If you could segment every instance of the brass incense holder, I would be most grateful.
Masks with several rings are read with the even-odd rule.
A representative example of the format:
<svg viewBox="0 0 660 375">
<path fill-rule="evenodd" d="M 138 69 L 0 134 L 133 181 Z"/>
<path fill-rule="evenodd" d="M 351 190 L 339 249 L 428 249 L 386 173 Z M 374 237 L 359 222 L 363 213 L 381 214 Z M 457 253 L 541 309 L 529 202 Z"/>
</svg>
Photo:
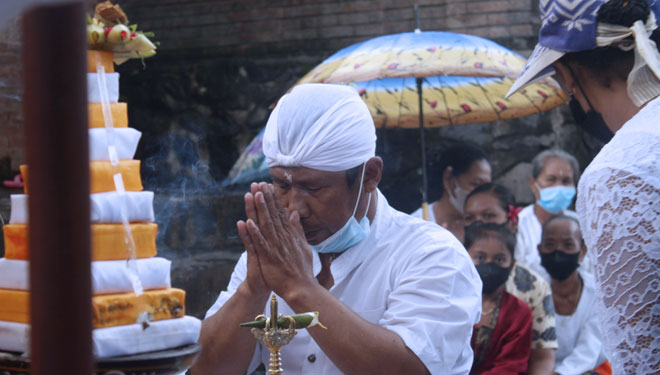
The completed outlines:
<svg viewBox="0 0 660 375">
<path fill-rule="evenodd" d="M 281 362 L 280 349 L 291 341 L 297 333 L 296 328 L 296 323 L 293 317 L 289 316 L 284 316 L 278 315 L 278 308 L 276 296 L 273 294 L 271 301 L 271 317 L 269 318 L 264 315 L 258 315 L 255 319 L 256 321 L 265 320 L 265 328 L 251 328 L 251 331 L 260 343 L 269 349 L 270 353 L 268 372 L 269 375 L 278 375 L 283 373 L 281 366 Z M 289 321 L 288 328 L 278 328 L 278 319 L 284 319 Z"/>
</svg>

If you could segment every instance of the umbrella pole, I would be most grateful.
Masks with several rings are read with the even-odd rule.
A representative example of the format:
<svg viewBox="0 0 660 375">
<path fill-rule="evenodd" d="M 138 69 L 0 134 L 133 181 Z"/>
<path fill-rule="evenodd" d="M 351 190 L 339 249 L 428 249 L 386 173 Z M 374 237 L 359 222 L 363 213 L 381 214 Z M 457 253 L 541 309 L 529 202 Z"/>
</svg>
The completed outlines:
<svg viewBox="0 0 660 375">
<path fill-rule="evenodd" d="M 426 157 L 425 136 L 425 132 L 423 116 L 422 86 L 423 78 L 416 78 L 418 97 L 419 108 L 420 138 L 420 142 L 422 166 L 422 205 L 423 219 L 429 221 L 429 208 L 427 196 L 428 183 L 427 180 Z"/>
</svg>

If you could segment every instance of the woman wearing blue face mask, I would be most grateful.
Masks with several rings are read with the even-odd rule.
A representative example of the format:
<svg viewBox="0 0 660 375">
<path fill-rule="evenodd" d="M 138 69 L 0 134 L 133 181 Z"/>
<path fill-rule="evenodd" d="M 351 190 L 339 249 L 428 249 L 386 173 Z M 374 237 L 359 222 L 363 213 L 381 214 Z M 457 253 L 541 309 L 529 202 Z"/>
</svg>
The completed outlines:
<svg viewBox="0 0 660 375">
<path fill-rule="evenodd" d="M 549 282 L 550 277 L 545 269 L 541 266 L 541 261 L 536 249 L 541 240 L 542 226 L 548 219 L 557 214 L 563 214 L 577 217 L 576 213 L 568 209 L 576 194 L 576 186 L 579 176 L 579 168 L 577 160 L 571 155 L 561 150 L 554 149 L 541 152 L 532 160 L 532 175 L 529 180 L 530 188 L 535 197 L 536 201 L 522 210 L 519 215 L 519 221 L 517 237 L 516 258 L 518 262 L 528 267 L 543 277 Z M 585 265 L 587 269 L 591 265 Z"/>
</svg>

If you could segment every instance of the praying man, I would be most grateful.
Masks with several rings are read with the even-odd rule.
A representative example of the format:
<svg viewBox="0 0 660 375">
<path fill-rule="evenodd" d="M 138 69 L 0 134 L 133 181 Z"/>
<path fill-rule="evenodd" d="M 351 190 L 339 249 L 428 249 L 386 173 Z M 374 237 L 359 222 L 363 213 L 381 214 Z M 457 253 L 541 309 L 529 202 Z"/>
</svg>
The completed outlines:
<svg viewBox="0 0 660 375">
<path fill-rule="evenodd" d="M 326 84 L 302 84 L 279 100 L 268 121 L 263 140 L 263 147 L 273 184 L 255 183 L 244 197 L 247 220 L 237 222 L 238 232 L 246 249 L 237 263 L 226 291 L 221 292 L 216 302 L 207 312 L 200 339 L 203 349 L 193 369 L 195 375 L 226 374 L 251 374 L 261 363 L 268 364 L 269 350 L 256 341 L 249 329 L 239 327 L 239 323 L 252 320 L 259 314 L 269 315 L 269 301 L 273 293 L 278 297 L 280 314 L 285 315 L 317 311 L 324 328 L 317 325 L 303 330 L 281 350 L 283 371 L 287 374 L 466 374 L 470 371 L 473 355 L 470 344 L 473 327 L 480 319 L 482 283 L 465 249 L 453 235 L 442 227 L 411 217 L 392 208 L 378 188 L 383 168 L 383 160 L 375 156 L 376 138 L 374 123 L 367 106 L 352 87 Z"/>
</svg>

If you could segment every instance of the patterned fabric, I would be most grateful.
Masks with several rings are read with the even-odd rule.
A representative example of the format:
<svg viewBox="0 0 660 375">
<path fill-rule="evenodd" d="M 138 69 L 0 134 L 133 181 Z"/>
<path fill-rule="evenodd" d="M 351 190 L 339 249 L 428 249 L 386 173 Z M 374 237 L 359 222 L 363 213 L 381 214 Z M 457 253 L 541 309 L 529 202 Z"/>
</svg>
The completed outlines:
<svg viewBox="0 0 660 375">
<path fill-rule="evenodd" d="M 422 87 L 424 127 L 434 127 L 496 121 L 521 117 L 549 110 L 563 104 L 566 99 L 565 94 L 551 79 L 531 85 L 524 91 L 505 99 L 505 95 L 513 83 L 512 79 L 505 77 L 432 76 L 424 78 Z M 419 128 L 419 99 L 415 77 L 409 78 L 386 78 L 352 83 L 358 90 L 362 98 L 369 108 L 377 128 Z"/>
<path fill-rule="evenodd" d="M 496 299 L 495 306 L 491 314 L 491 318 L 487 325 L 477 325 L 473 334 L 473 341 L 474 361 L 472 365 L 472 370 L 479 368 L 482 364 L 488 352 L 492 338 L 493 333 L 497 324 L 501 306 L 501 301 L 503 293 L 499 293 Z"/>
<path fill-rule="evenodd" d="M 515 78 L 522 70 L 526 60 L 519 55 L 489 40 L 476 36 L 446 32 L 427 31 L 416 33 L 401 33 L 382 36 L 351 45 L 333 54 L 303 77 L 298 83 L 334 83 L 354 85 L 368 106 L 377 127 L 419 128 L 419 109 L 416 78 L 422 78 L 424 126 L 429 127 L 489 122 L 526 116 L 533 113 L 546 111 L 565 102 L 566 98 L 554 80 L 547 79 L 510 98 L 505 97 Z"/>
<path fill-rule="evenodd" d="M 532 311 L 524 302 L 504 291 L 499 296 L 492 316 L 487 324 L 475 326 L 471 341 L 474 351 L 475 359 L 470 374 L 474 375 L 489 374 L 527 374 L 529 358 L 531 349 L 532 329 Z"/>
<path fill-rule="evenodd" d="M 597 16 L 598 10 L 607 0 L 540 0 L 540 12 L 542 24 L 539 33 L 539 41 L 519 76 L 507 94 L 509 96 L 531 83 L 555 73 L 551 65 L 566 53 L 594 49 L 598 46 L 596 37 L 597 33 Z M 655 17 L 660 19 L 660 1 L 648 0 Z M 653 78 L 645 74 L 644 78 Z"/>
<path fill-rule="evenodd" d="M 416 78 L 423 78 L 422 106 L 425 127 L 433 127 L 488 122 L 521 117 L 551 109 L 565 102 L 567 98 L 552 79 L 545 80 L 510 98 L 504 98 L 514 79 L 525 65 L 525 58 L 489 40 L 476 36 L 446 32 L 429 31 L 417 33 L 404 33 L 381 36 L 348 46 L 329 57 L 303 77 L 298 83 L 336 83 L 354 85 L 371 111 L 376 127 L 419 128 L 419 101 Z"/>
<path fill-rule="evenodd" d="M 506 291 L 523 301 L 532 309 L 533 318 L 532 349 L 557 349 L 558 345 L 556 333 L 555 314 L 551 293 L 551 289 L 548 283 L 535 273 L 516 262 L 505 285 Z"/>
<path fill-rule="evenodd" d="M 540 10 L 542 25 L 539 34 L 539 44 L 553 49 L 566 52 L 592 49 L 596 48 L 596 18 L 598 9 L 607 1 L 604 0 L 540 0 Z"/>
<path fill-rule="evenodd" d="M 524 65 L 524 60 L 516 53 L 490 40 L 476 36 L 456 33 L 436 31 L 427 31 L 418 33 L 408 32 L 381 36 L 351 45 L 330 56 L 301 79 L 299 83 L 311 82 L 334 83 L 363 82 L 382 78 L 423 77 L 443 75 L 449 76 L 498 77 L 504 76 L 515 77 Z"/>
<path fill-rule="evenodd" d="M 554 69 L 551 64 L 561 58 L 565 53 L 581 51 L 596 48 L 596 18 L 598 9 L 606 0 L 541 0 L 539 5 L 542 24 L 539 33 L 539 41 L 517 79 L 507 94 L 509 96 L 538 80 L 554 74 Z"/>
<path fill-rule="evenodd" d="M 577 209 L 587 247 L 595 256 L 594 274 L 597 286 L 597 293 L 606 354 L 612 365 L 614 374 L 660 374 L 660 247 L 660 136 L 658 121 L 660 114 L 660 98 L 656 98 L 645 106 L 618 131 L 613 138 L 600 152 L 585 171 L 579 183 Z"/>
</svg>

